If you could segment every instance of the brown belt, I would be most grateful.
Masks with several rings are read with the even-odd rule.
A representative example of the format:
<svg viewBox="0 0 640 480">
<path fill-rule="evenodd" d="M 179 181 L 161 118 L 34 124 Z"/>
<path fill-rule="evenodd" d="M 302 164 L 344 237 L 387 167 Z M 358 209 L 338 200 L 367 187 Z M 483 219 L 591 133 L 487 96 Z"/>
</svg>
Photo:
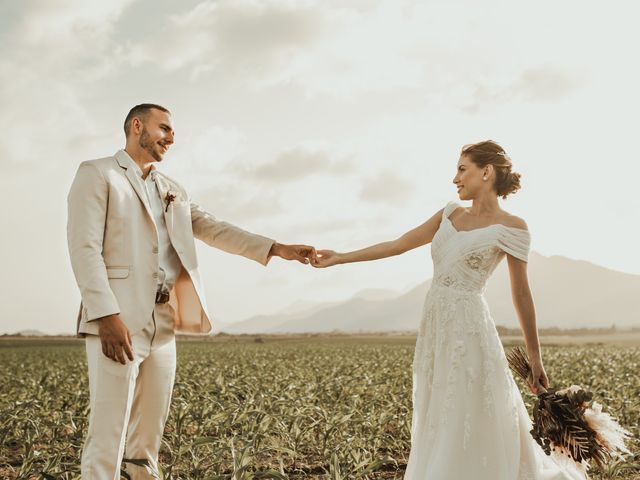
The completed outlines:
<svg viewBox="0 0 640 480">
<path fill-rule="evenodd" d="M 168 292 L 156 292 L 155 303 L 160 304 L 168 303 L 170 295 Z"/>
</svg>

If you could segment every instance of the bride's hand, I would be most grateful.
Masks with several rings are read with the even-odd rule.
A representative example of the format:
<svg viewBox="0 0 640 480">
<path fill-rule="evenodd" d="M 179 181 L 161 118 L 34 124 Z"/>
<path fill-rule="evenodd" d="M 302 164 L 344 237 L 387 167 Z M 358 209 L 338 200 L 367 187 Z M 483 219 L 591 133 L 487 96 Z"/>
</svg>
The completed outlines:
<svg viewBox="0 0 640 480">
<path fill-rule="evenodd" d="M 528 379 L 528 385 L 532 393 L 538 395 L 538 394 L 546 392 L 549 386 L 548 378 L 542 363 L 541 359 L 537 360 L 530 361 L 531 368 L 531 372 Z"/>
<path fill-rule="evenodd" d="M 316 250 L 316 260 L 311 263 L 313 267 L 319 268 L 323 268 L 335 265 L 339 263 L 340 258 L 340 254 L 334 251 L 330 250 Z"/>
</svg>

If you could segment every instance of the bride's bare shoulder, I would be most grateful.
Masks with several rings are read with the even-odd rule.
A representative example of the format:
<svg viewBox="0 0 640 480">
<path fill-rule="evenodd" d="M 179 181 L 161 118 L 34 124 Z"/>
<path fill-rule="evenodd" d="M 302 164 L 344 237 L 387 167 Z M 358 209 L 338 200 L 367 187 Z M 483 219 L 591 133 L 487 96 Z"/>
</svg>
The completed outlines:
<svg viewBox="0 0 640 480">
<path fill-rule="evenodd" d="M 528 230 L 528 226 L 524 219 L 515 215 L 506 212 L 502 220 L 501 218 L 501 223 L 508 227 L 515 228 L 523 229 L 524 230 Z"/>
</svg>

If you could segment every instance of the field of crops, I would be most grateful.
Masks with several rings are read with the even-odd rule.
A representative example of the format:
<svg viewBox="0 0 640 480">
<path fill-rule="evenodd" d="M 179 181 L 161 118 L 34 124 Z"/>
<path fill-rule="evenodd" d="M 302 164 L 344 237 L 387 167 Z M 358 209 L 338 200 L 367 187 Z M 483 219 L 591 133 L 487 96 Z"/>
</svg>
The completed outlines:
<svg viewBox="0 0 640 480">
<path fill-rule="evenodd" d="M 408 456 L 410 442 L 412 341 L 326 340 L 310 338 L 304 341 L 230 342 L 221 343 L 181 342 L 178 347 L 178 369 L 172 407 L 160 455 L 165 479 L 337 478 L 401 478 Z M 53 478 L 70 479 L 79 477 L 79 456 L 86 424 L 88 392 L 83 344 L 79 341 L 14 341 L 0 341 L 0 433 L 1 439 L 0 478 Z M 640 479 L 640 402 L 640 347 L 584 346 L 543 347 L 545 367 L 553 385 L 562 386 L 579 383 L 593 391 L 596 397 L 637 438 L 629 445 L 635 454 L 626 461 L 611 463 L 606 471 L 592 470 L 592 479 Z M 533 398 L 525 392 L 527 404 Z"/>
</svg>

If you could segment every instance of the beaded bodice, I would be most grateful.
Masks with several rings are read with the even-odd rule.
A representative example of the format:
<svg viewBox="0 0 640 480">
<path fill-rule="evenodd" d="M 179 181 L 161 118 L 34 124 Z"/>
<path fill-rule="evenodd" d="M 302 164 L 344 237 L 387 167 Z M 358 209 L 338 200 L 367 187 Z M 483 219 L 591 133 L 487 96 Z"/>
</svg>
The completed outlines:
<svg viewBox="0 0 640 480">
<path fill-rule="evenodd" d="M 527 262 L 530 243 L 530 235 L 528 230 L 506 226 L 501 224 L 495 224 L 485 227 L 467 231 L 457 231 L 448 216 L 460 205 L 450 202 L 445 208 L 440 226 L 433 239 L 431 251 L 434 267 L 433 285 L 451 288 L 470 293 L 483 293 L 488 279 L 506 253 L 510 254 Z"/>
</svg>

